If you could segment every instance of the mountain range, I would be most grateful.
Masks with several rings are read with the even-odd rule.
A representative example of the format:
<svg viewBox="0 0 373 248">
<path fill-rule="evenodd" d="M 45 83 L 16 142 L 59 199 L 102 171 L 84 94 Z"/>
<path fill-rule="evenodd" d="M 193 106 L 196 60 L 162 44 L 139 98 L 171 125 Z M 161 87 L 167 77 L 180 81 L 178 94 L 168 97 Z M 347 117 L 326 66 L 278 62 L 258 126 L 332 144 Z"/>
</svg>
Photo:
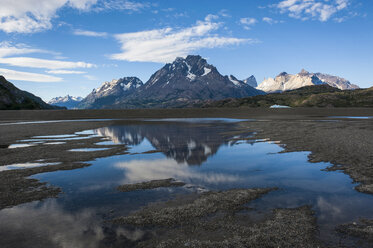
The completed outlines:
<svg viewBox="0 0 373 248">
<path fill-rule="evenodd" d="M 283 72 L 278 75 L 274 78 L 270 78 L 266 79 L 256 88 L 260 90 L 264 91 L 268 93 L 281 92 L 301 88 L 307 86 L 319 85 L 326 84 L 339 89 L 344 90 L 350 90 L 360 88 L 356 85 L 352 84 L 347 80 L 339 77 L 321 73 L 311 73 L 303 69 L 300 73 L 294 75 Z"/>
<path fill-rule="evenodd" d="M 295 99 L 306 99 L 293 96 L 299 94 L 319 94 L 335 92 L 339 90 L 355 90 L 360 88 L 343 78 L 321 73 L 311 73 L 303 69 L 300 73 L 294 75 L 283 72 L 274 78 L 265 79 L 259 86 L 253 75 L 241 81 L 232 75 L 226 76 L 221 75 L 217 69 L 200 56 L 196 55 L 190 55 L 185 58 L 176 58 L 174 62 L 166 64 L 152 75 L 148 81 L 144 83 L 137 77 L 125 77 L 106 82 L 86 96 L 85 98 L 68 96 L 52 98 L 47 104 L 37 97 L 25 91 L 21 91 L 2 77 L 0 79 L 0 109 L 51 109 L 61 107 L 67 108 L 90 109 L 160 108 L 174 108 L 204 106 L 220 106 L 235 105 L 266 106 L 273 101 L 280 105 L 282 104 L 277 102 L 286 102 L 293 106 L 303 106 L 308 104 L 291 102 Z M 292 92 L 308 86 L 315 87 L 314 90 L 310 89 Z M 269 93 L 279 93 L 285 92 L 281 95 L 264 96 Z M 348 93 L 337 96 L 352 95 Z M 314 103 L 318 106 L 324 104 Z M 264 102 L 258 103 L 259 99 Z M 339 105 L 334 102 L 332 105 Z"/>
<path fill-rule="evenodd" d="M 0 110 L 21 109 L 62 109 L 61 107 L 53 106 L 46 103 L 40 98 L 26 91 L 23 91 L 14 86 L 13 84 L 7 81 L 4 77 L 0 75 Z"/>
<path fill-rule="evenodd" d="M 135 77 L 127 77 L 109 82 L 105 82 L 102 86 L 92 91 L 77 107 L 81 108 L 156 108 L 179 107 L 187 107 L 204 100 L 219 100 L 227 98 L 239 98 L 257 95 L 266 94 L 262 91 L 256 89 L 249 85 L 257 81 L 251 76 L 246 83 L 232 76 L 224 76 L 220 74 L 216 68 L 200 56 L 194 56 L 190 55 L 185 58 L 177 58 L 173 63 L 169 63 L 153 74 L 145 84 Z"/>
<path fill-rule="evenodd" d="M 64 97 L 58 97 L 52 98 L 49 102 L 48 100 L 48 104 L 56 106 L 65 107 L 68 109 L 73 109 L 77 107 L 77 105 L 84 99 L 81 97 L 75 97 L 68 95 Z"/>
</svg>

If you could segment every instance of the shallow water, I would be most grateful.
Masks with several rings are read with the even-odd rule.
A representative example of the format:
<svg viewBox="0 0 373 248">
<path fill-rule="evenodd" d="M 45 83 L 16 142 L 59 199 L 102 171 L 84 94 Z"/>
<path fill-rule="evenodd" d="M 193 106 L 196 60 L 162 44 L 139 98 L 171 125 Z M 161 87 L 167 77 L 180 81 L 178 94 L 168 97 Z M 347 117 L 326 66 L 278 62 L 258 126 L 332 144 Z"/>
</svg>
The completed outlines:
<svg viewBox="0 0 373 248">
<path fill-rule="evenodd" d="M 179 195 L 208 190 L 217 190 L 252 187 L 279 187 L 280 190 L 272 192 L 249 204 L 258 214 L 270 211 L 275 208 L 289 208 L 310 205 L 315 212 L 320 230 L 320 237 L 328 242 L 339 240 L 334 231 L 336 225 L 356 220 L 361 217 L 373 218 L 373 196 L 354 191 L 354 185 L 348 176 L 340 172 L 327 172 L 322 170 L 331 165 L 327 163 L 308 163 L 308 152 L 279 153 L 284 150 L 278 142 L 255 139 L 255 133 L 250 130 L 241 134 L 233 133 L 238 121 L 226 120 L 212 120 L 204 119 L 176 123 L 172 120 L 134 125 L 112 126 L 81 132 L 76 134 L 105 136 L 110 139 L 99 145 L 123 144 L 130 147 L 129 154 L 96 159 L 91 166 L 80 169 L 39 174 L 32 177 L 50 184 L 61 187 L 63 192 L 59 198 L 23 204 L 0 211 L 0 247 L 118 247 L 129 246 L 144 237 L 145 233 L 141 230 L 113 226 L 105 221 L 121 215 L 126 215 L 152 202 L 168 200 Z M 173 177 L 188 184 L 184 187 L 156 189 L 123 193 L 116 190 L 119 185 Z"/>
<path fill-rule="evenodd" d="M 28 168 L 38 167 L 52 165 L 57 165 L 61 163 L 57 162 L 55 163 L 22 163 L 6 165 L 0 167 L 0 172 L 3 171 L 19 169 L 23 169 Z"/>
</svg>

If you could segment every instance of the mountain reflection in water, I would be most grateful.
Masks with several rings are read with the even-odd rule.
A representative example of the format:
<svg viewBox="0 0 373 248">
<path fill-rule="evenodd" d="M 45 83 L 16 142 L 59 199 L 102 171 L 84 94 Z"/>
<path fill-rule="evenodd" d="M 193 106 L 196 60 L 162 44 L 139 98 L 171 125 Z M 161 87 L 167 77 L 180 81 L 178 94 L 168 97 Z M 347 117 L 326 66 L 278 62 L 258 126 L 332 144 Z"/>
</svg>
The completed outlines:
<svg viewBox="0 0 373 248">
<path fill-rule="evenodd" d="M 214 155 L 222 145 L 234 145 L 239 140 L 247 139 L 254 136 L 254 132 L 247 132 L 236 135 L 229 134 L 232 130 L 232 123 L 229 124 L 225 123 L 203 124 L 180 123 L 177 125 L 170 123 L 161 123 L 163 124 L 141 125 L 115 126 L 100 128 L 95 131 L 98 135 L 109 137 L 115 143 L 119 143 L 131 146 L 136 146 L 142 143 L 146 138 L 155 149 L 165 154 L 168 158 L 172 158 L 178 163 L 186 163 L 189 165 L 200 165 L 207 160 L 208 157 Z M 246 142 L 254 143 L 253 139 Z"/>
</svg>

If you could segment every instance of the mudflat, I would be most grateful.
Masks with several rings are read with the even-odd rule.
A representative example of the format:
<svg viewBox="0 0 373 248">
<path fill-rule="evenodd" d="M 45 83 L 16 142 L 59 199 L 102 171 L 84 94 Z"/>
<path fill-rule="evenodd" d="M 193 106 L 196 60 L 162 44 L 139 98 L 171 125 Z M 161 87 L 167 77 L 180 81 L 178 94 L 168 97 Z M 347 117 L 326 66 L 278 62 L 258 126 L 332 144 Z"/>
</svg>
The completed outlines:
<svg viewBox="0 0 373 248">
<path fill-rule="evenodd" d="M 239 122 L 230 135 L 241 135 L 249 130 L 256 132 L 249 139 L 275 141 L 285 149 L 281 152 L 309 151 L 308 162 L 326 162 L 332 165 L 324 170 L 333 171 L 341 171 L 351 177 L 357 183 L 356 190 L 365 194 L 373 194 L 373 117 L 373 109 L 355 108 L 305 108 L 283 109 L 238 108 L 232 109 L 151 109 L 129 110 L 78 110 L 0 111 L 0 169 L 10 165 L 44 162 L 45 166 L 26 168 L 19 170 L 0 170 L 0 209 L 6 208 L 33 201 L 56 197 L 61 193 L 61 189 L 30 177 L 37 174 L 62 170 L 71 170 L 90 166 L 91 160 L 130 153 L 125 145 L 113 144 L 109 148 L 101 143 L 107 141 L 105 137 L 83 132 L 103 127 L 112 126 L 144 124 L 144 119 L 161 119 L 166 118 L 176 122 L 173 118 L 225 118 L 244 119 L 249 121 Z M 160 225 L 159 229 L 161 234 L 141 244 L 147 248 L 156 243 L 160 247 L 183 247 L 186 243 L 193 247 L 244 247 L 248 244 L 259 247 L 263 242 L 274 247 L 286 245 L 300 246 L 307 243 L 310 247 L 323 246 L 315 237 L 317 228 L 314 216 L 309 206 L 285 209 L 274 209 L 272 214 L 262 222 L 253 224 L 243 223 L 244 218 L 236 213 L 245 204 L 268 193 L 274 189 L 242 189 L 214 192 L 193 196 L 189 199 L 149 206 L 127 216 L 118 217 L 112 220 L 117 224 L 132 225 L 145 225 L 137 220 L 144 220 L 145 224 L 158 225 L 158 220 L 173 216 L 182 218 L 183 229 L 168 220 L 169 226 Z M 142 190 L 173 186 L 160 180 L 125 185 L 129 188 Z M 26 143 L 28 139 L 43 140 L 47 146 L 27 146 L 9 150 L 10 145 Z M 211 218 L 205 217 L 216 210 L 229 212 L 223 216 L 219 214 Z M 216 201 L 210 201 L 211 206 L 196 204 L 212 196 Z M 335 229 L 347 235 L 354 232 L 344 231 L 353 228 L 347 224 L 343 228 Z M 220 239 L 208 238 L 218 231 L 223 232 Z M 91 148 L 93 152 L 75 153 L 71 151 Z M 182 216 L 178 211 L 186 209 L 190 215 Z M 288 226 L 289 237 L 282 238 L 286 233 L 281 232 Z M 371 236 L 361 235 L 362 239 L 366 238 L 371 243 Z M 202 239 L 196 232 L 203 231 L 205 235 Z M 218 229 L 225 223 L 225 230 Z M 220 204 L 228 202 L 228 208 Z M 214 210 L 202 212 L 208 207 Z M 50 139 L 53 135 L 59 138 Z M 372 223 L 369 219 L 364 223 Z M 178 182 L 177 186 L 184 185 Z M 275 226 L 277 231 L 272 231 Z"/>
</svg>

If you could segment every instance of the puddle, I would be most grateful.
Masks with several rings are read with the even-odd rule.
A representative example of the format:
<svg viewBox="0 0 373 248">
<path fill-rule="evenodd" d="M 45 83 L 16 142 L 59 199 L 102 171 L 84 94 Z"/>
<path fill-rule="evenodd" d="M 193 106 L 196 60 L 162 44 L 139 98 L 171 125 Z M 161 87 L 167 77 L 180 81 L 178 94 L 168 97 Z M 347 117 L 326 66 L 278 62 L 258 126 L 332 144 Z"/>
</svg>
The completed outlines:
<svg viewBox="0 0 373 248">
<path fill-rule="evenodd" d="M 111 148 L 82 148 L 78 149 L 71 149 L 67 151 L 74 152 L 90 152 L 99 151 L 108 150 Z"/>
<path fill-rule="evenodd" d="M 12 144 L 7 147 L 9 149 L 22 148 L 29 147 L 37 145 L 36 143 L 30 143 L 26 144 Z"/>
<path fill-rule="evenodd" d="M 52 165 L 56 165 L 60 164 L 59 162 L 57 163 L 24 163 L 14 164 L 2 166 L 0 166 L 0 171 L 5 171 L 10 170 L 21 169 L 37 167 Z"/>
<path fill-rule="evenodd" d="M 344 119 L 373 119 L 373 116 L 330 116 L 329 118 Z"/>
<path fill-rule="evenodd" d="M 78 136 L 73 134 L 72 135 L 68 134 L 69 135 L 55 135 L 39 136 L 34 136 L 30 139 L 51 139 L 66 138 L 70 138 Z"/>
<path fill-rule="evenodd" d="M 58 198 L 24 204 L 0 211 L 0 235 L 7 238 L 0 240 L 0 246 L 7 246 L 14 240 L 27 243 L 28 247 L 106 247 L 123 247 L 123 239 L 141 240 L 145 233 L 141 230 L 127 229 L 123 227 L 108 227 L 105 221 L 116 216 L 126 215 L 152 202 L 169 200 L 179 195 L 204 190 L 225 190 L 235 188 L 266 187 L 277 187 L 281 188 L 249 204 L 259 215 L 277 208 L 289 208 L 310 205 L 315 212 L 320 231 L 320 238 L 326 241 L 335 241 L 339 239 L 334 230 L 336 225 L 357 220 L 361 218 L 373 218 L 373 204 L 373 197 L 353 190 L 355 185 L 348 176 L 340 172 L 327 172 L 322 170 L 331 165 L 327 163 L 308 163 L 309 152 L 280 153 L 284 150 L 279 142 L 266 139 L 255 139 L 254 132 L 249 130 L 239 135 L 229 135 L 234 131 L 236 121 L 221 121 L 217 119 L 182 121 L 175 124 L 173 118 L 161 123 L 112 126 L 76 133 L 78 135 L 96 135 L 106 137 L 111 140 L 98 142 L 99 146 L 121 144 L 128 146 L 130 154 L 112 156 L 91 161 L 92 165 L 81 169 L 61 171 L 38 174 L 31 177 L 62 188 L 63 193 Z M 173 178 L 186 183 L 185 187 L 155 189 L 125 193 L 117 191 L 116 187 L 120 185 L 168 178 Z M 84 148 L 69 150 L 76 152 L 92 152 L 111 148 Z M 25 237 L 24 241 L 16 240 L 18 236 Z M 40 166 L 41 164 L 27 164 L 26 166 Z M 155 153 L 145 153 L 149 151 L 158 151 Z"/>
<path fill-rule="evenodd" d="M 47 142 L 49 143 L 44 143 L 44 145 L 55 145 L 66 144 L 66 142 Z"/>
</svg>

